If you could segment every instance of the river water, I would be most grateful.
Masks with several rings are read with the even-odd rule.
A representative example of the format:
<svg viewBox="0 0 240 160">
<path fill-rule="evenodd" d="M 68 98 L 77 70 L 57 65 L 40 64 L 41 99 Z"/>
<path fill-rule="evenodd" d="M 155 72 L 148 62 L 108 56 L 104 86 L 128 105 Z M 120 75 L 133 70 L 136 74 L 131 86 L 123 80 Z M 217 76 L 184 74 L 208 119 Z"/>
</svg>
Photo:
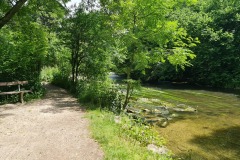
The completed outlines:
<svg viewBox="0 0 240 160">
<path fill-rule="evenodd" d="M 196 109 L 196 112 L 188 112 L 180 113 L 178 117 L 170 121 L 168 126 L 164 128 L 156 127 L 159 132 L 167 141 L 167 147 L 173 151 L 175 157 L 186 160 L 240 160 L 240 98 L 239 94 L 233 93 L 228 93 L 219 91 L 215 91 L 198 88 L 180 87 L 182 88 L 171 86 L 162 86 L 160 85 L 156 87 L 145 87 L 136 93 L 133 99 L 137 100 L 142 99 L 154 100 L 154 106 L 159 105 L 155 102 L 161 101 L 160 105 L 170 106 L 169 108 L 173 106 L 184 105 Z M 150 109 L 151 109 L 151 105 L 145 105 Z M 139 102 L 136 106 L 136 107 L 139 106 Z"/>
</svg>

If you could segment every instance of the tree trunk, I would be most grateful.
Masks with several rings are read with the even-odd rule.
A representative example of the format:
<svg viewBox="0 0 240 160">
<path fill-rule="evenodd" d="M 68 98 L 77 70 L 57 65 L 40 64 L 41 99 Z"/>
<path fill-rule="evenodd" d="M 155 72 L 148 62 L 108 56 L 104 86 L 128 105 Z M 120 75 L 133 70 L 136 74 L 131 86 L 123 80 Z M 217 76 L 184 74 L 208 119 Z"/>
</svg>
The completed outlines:
<svg viewBox="0 0 240 160">
<path fill-rule="evenodd" d="M 130 64 L 127 70 L 127 80 L 129 80 L 131 79 L 131 73 L 133 67 L 134 69 L 133 65 L 135 53 L 136 51 L 135 52 L 135 47 L 134 45 L 133 49 L 130 59 Z M 131 94 L 130 95 L 130 90 L 132 86 L 131 86 L 132 84 L 128 81 L 127 82 L 127 88 L 124 104 L 123 103 L 123 108 L 124 110 L 127 106 L 129 102 Z M 137 18 L 136 14 L 134 14 L 133 21 L 133 33 L 135 33 L 136 22 Z"/>
<path fill-rule="evenodd" d="M 0 29 L 10 21 L 13 17 L 21 8 L 27 0 L 20 0 L 18 1 L 17 1 L 15 5 L 5 14 L 5 16 L 0 19 Z"/>
<path fill-rule="evenodd" d="M 131 85 L 130 82 L 127 81 L 127 89 L 125 99 L 123 106 L 123 108 L 124 110 L 127 106 L 129 102 L 130 92 L 130 90 L 131 86 L 129 85 Z M 130 77 L 131 71 L 131 69 L 128 69 L 127 78 L 127 80 L 129 80 L 131 76 Z"/>
<path fill-rule="evenodd" d="M 75 73 L 75 84 L 78 80 L 79 70 L 79 62 L 75 62 L 78 63 L 76 65 L 76 67 L 75 70 L 76 68 Z"/>
<path fill-rule="evenodd" d="M 124 105 L 123 103 L 123 108 L 124 110 L 127 106 L 129 102 L 130 90 L 130 85 L 128 81 L 127 86 L 127 92 L 125 98 Z"/>
<path fill-rule="evenodd" d="M 75 52 L 73 49 L 72 52 L 71 59 L 72 57 L 71 61 L 72 73 L 72 82 L 74 85 L 75 79 Z"/>
</svg>

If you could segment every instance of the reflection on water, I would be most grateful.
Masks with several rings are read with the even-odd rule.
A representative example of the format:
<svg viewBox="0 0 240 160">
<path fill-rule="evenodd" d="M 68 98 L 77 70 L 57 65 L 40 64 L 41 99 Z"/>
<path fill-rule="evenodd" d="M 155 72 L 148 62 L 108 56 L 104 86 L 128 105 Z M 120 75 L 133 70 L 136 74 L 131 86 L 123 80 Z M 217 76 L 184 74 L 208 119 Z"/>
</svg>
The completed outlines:
<svg viewBox="0 0 240 160">
<path fill-rule="evenodd" d="M 238 93 L 236 92 L 225 91 L 221 92 L 217 90 L 208 90 L 200 88 L 191 88 L 188 86 L 162 86 L 160 85 L 156 87 L 146 87 L 136 93 L 136 95 L 133 99 L 132 104 L 134 107 L 145 108 L 152 111 L 157 106 L 166 106 L 169 108 L 175 108 L 179 105 L 189 106 L 196 109 L 198 112 L 182 112 L 177 114 L 179 115 L 169 121 L 169 125 L 165 128 L 158 128 L 160 134 L 164 136 L 168 141 L 168 147 L 175 153 L 176 157 L 184 159 L 203 160 L 227 159 L 238 160 L 240 155 L 240 98 Z"/>
</svg>

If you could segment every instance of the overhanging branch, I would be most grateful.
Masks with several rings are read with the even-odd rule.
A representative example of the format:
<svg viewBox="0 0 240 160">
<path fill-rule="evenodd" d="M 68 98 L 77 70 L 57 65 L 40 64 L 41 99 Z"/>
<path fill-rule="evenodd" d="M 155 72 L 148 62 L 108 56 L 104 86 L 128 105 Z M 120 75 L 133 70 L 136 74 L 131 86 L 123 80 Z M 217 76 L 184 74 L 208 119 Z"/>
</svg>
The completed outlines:
<svg viewBox="0 0 240 160">
<path fill-rule="evenodd" d="M 15 5 L 6 13 L 4 17 L 0 18 L 0 29 L 10 21 L 13 17 L 21 8 L 27 0 L 20 0 L 18 1 L 17 1 Z"/>
</svg>

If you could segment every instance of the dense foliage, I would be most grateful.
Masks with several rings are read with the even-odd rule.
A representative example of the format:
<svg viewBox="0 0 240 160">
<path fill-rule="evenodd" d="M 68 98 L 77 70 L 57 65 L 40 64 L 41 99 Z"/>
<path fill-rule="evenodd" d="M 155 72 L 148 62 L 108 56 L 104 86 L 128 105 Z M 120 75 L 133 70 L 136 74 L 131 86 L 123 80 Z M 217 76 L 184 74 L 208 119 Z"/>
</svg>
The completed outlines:
<svg viewBox="0 0 240 160">
<path fill-rule="evenodd" d="M 189 75 L 187 75 L 191 80 L 202 84 L 207 85 L 218 87 L 233 88 L 240 88 L 240 47 L 239 43 L 240 39 L 240 5 L 239 1 L 227 1 L 225 0 L 218 3 L 212 0 L 208 1 L 208 5 L 203 6 L 203 8 L 196 8 L 199 10 L 198 15 L 201 15 L 202 19 L 199 24 L 194 25 L 191 27 L 197 28 L 194 33 L 190 27 L 189 30 L 190 34 L 194 34 L 200 38 L 201 44 L 195 48 L 195 52 L 197 55 L 197 57 L 193 63 L 193 68 L 188 69 Z M 204 14 L 208 20 L 203 21 Z M 194 14 L 197 13 L 194 11 L 190 11 Z M 193 17 L 192 21 L 197 21 Z"/>
<path fill-rule="evenodd" d="M 141 75 L 144 80 L 158 81 L 159 80 L 182 81 L 186 81 L 203 85 L 224 88 L 240 88 L 240 48 L 239 44 L 240 18 L 239 14 L 240 8 L 239 1 L 233 0 L 229 1 L 225 0 L 221 1 L 211 0 L 204 1 L 200 0 L 197 5 L 191 6 L 182 6 L 180 10 L 176 10 L 171 16 L 172 19 L 178 20 L 180 26 L 186 29 L 188 34 L 194 37 L 198 37 L 200 44 L 193 48 L 193 52 L 196 54 L 196 58 L 190 62 L 194 65 L 192 67 L 188 67 L 184 70 L 178 70 L 178 72 L 168 63 L 152 66 L 146 75 Z"/>
<path fill-rule="evenodd" d="M 134 90 L 141 85 L 141 81 L 155 83 L 163 80 L 174 81 L 184 81 L 207 86 L 240 89 L 240 0 L 127 0 L 81 0 L 79 4 L 69 8 L 64 4 L 70 0 L 0 0 L 0 82 L 20 81 L 25 80 L 30 81 L 26 88 L 31 90 L 35 93 L 31 95 L 40 97 L 43 93 L 42 81 L 47 81 L 71 91 L 81 103 L 87 103 L 92 106 L 111 111 L 101 113 L 97 110 L 90 113 L 94 134 L 105 150 L 107 159 L 143 159 L 170 159 L 169 154 L 165 156 L 151 153 L 143 147 L 152 144 L 159 146 L 164 145 L 164 140 L 141 119 L 128 113 L 129 117 L 123 116 L 122 111 L 129 112 L 134 103 L 129 103 L 130 99 L 138 99 L 132 95 Z M 145 96 L 157 97 L 153 94 L 163 95 L 162 99 L 171 99 L 171 95 L 167 92 L 148 90 Z M 109 78 L 110 71 L 126 77 L 119 85 Z M 0 103 L 9 100 L 8 96 L 0 96 Z M 1 87 L 0 92 L 13 89 L 10 87 Z M 164 122 L 168 123 L 168 117 L 162 114 Z M 11 96 L 11 101 L 17 101 L 17 96 Z M 153 103 L 162 106 L 169 103 L 162 103 Z M 185 98 L 180 98 L 180 102 L 186 102 Z M 137 93 L 144 97 L 143 92 Z M 188 94 L 197 94 L 192 91 Z M 151 102 L 146 105 L 150 106 Z"/>
<path fill-rule="evenodd" d="M 41 95 L 43 91 L 40 81 L 40 73 L 43 66 L 48 63 L 47 56 L 52 53 L 50 52 L 54 46 L 50 45 L 54 38 L 52 35 L 56 34 L 54 31 L 58 22 L 64 15 L 66 11 L 58 1 L 51 1 L 53 2 L 43 1 L 39 2 L 34 0 L 28 2 L 20 8 L 18 8 L 16 15 L 10 18 L 10 21 L 6 24 L 0 30 L 0 82 L 6 82 L 27 80 L 30 83 L 25 87 L 32 90 L 35 94 L 35 96 Z M 2 0 L 0 7 L 0 16 L 2 21 L 7 14 L 18 4 L 13 1 L 8 1 Z M 1 87 L 1 91 L 5 90 L 12 89 L 7 87 Z"/>
<path fill-rule="evenodd" d="M 137 123 L 131 120 L 125 116 L 117 116 L 110 112 L 102 112 L 98 110 L 90 111 L 87 116 L 90 120 L 92 125 L 91 126 L 92 133 L 94 138 L 98 141 L 105 152 L 104 155 L 106 159 L 112 159 L 121 160 L 125 159 L 138 160 L 172 160 L 171 153 L 160 155 L 148 150 L 146 146 L 149 144 L 154 144 L 157 146 L 161 146 L 165 144 L 165 140 L 159 136 L 158 132 L 151 127 L 144 125 L 141 123 Z M 120 118 L 119 123 L 116 123 L 115 120 Z"/>
<path fill-rule="evenodd" d="M 240 14 L 239 2 L 235 0 L 219 2 L 215 0 L 190 0 L 174 1 L 154 0 L 150 1 L 140 0 L 120 0 L 116 1 L 100 0 L 84 0 L 78 5 L 73 7 L 71 13 L 65 5 L 66 0 L 41 1 L 29 0 L 19 7 L 0 30 L 0 81 L 27 80 L 31 83 L 27 86 L 37 92 L 41 90 L 40 83 L 40 71 L 45 68 L 41 80 L 46 80 L 69 89 L 78 95 L 79 99 L 86 102 L 92 102 L 101 105 L 116 104 L 125 108 L 128 104 L 131 93 L 135 86 L 139 86 L 139 80 L 156 82 L 160 80 L 183 81 L 218 87 L 233 88 L 239 88 L 240 84 L 239 24 Z M 127 76 L 125 98 L 120 95 L 108 77 L 110 70 Z M 2 21 L 17 4 L 4 0 L 0 2 L 0 16 Z M 119 102 L 123 97 L 123 104 Z M 113 99 L 116 103 L 112 103 Z"/>
</svg>

